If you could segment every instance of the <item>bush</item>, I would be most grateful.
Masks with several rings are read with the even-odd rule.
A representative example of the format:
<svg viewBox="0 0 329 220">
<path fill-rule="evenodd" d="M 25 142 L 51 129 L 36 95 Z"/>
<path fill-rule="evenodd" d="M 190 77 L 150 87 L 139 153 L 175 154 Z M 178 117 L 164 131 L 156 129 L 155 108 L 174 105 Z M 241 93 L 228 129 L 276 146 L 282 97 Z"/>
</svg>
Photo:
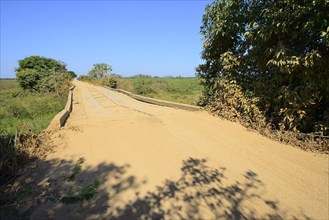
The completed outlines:
<svg viewBox="0 0 329 220">
<path fill-rule="evenodd" d="M 132 83 L 131 83 L 125 79 L 120 79 L 122 78 L 118 79 L 117 86 L 117 88 L 122 89 L 127 91 L 132 92 L 134 91 L 134 87 L 133 87 Z"/>
<path fill-rule="evenodd" d="M 153 82 L 150 87 L 151 90 L 155 93 L 164 93 L 169 92 L 171 91 L 171 87 L 168 82 L 159 80 L 158 80 L 154 82 Z"/>
<path fill-rule="evenodd" d="M 69 87 L 69 83 L 75 73 L 71 71 L 67 72 L 66 65 L 59 61 L 54 60 L 54 59 L 36 56 L 31 56 L 19 61 L 19 66 L 16 70 L 16 79 L 22 89 L 31 91 L 42 92 L 50 92 L 55 91 L 59 94 L 65 93 L 63 91 Z"/>
<path fill-rule="evenodd" d="M 109 76 L 104 76 L 104 77 L 100 79 L 100 84 L 111 88 L 117 88 L 117 79 L 115 77 Z"/>
<path fill-rule="evenodd" d="M 148 94 L 150 93 L 154 93 L 154 92 L 151 87 L 151 81 L 144 78 L 140 78 L 140 77 L 136 79 L 136 82 L 135 80 L 133 84 L 134 86 L 134 93 L 142 95 Z"/>
<path fill-rule="evenodd" d="M 242 88 L 233 80 L 230 81 L 226 79 L 219 79 L 215 84 L 216 86 L 215 91 L 217 91 L 214 95 L 213 99 L 207 107 L 213 112 L 218 115 L 228 119 L 232 121 L 240 121 L 249 127 L 257 128 L 266 126 L 266 120 L 263 114 L 257 106 L 258 99 L 250 97 L 244 93 Z"/>
<path fill-rule="evenodd" d="M 78 80 L 83 81 L 92 81 L 93 80 L 92 77 L 84 75 L 80 75 L 78 78 Z"/>
</svg>

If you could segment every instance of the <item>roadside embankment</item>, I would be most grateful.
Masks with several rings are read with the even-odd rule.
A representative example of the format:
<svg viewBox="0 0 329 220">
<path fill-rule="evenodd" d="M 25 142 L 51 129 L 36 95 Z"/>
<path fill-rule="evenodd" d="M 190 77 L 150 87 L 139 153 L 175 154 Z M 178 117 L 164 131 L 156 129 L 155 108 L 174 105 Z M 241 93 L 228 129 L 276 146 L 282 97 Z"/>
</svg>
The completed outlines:
<svg viewBox="0 0 329 220">
<path fill-rule="evenodd" d="M 73 100 L 73 91 L 75 87 L 76 86 L 72 86 L 69 91 L 67 102 L 65 108 L 54 117 L 47 128 L 47 130 L 49 130 L 63 127 L 72 110 Z"/>
</svg>

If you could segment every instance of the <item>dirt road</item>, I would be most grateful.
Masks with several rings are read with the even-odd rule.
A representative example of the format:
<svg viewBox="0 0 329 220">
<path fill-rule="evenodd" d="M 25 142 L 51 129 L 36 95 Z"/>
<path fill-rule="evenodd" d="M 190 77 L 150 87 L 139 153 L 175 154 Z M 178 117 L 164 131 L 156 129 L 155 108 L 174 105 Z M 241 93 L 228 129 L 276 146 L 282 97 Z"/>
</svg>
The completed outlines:
<svg viewBox="0 0 329 220">
<path fill-rule="evenodd" d="M 255 218 L 259 219 L 280 218 L 284 219 L 301 218 L 329 219 L 328 184 L 328 155 L 318 155 L 300 150 L 293 147 L 274 142 L 244 128 L 238 124 L 216 118 L 203 111 L 192 112 L 153 105 L 136 101 L 122 94 L 100 87 L 96 87 L 80 82 L 75 82 L 74 104 L 72 113 L 63 130 L 57 132 L 52 141 L 59 147 L 39 168 L 39 173 L 45 172 L 52 179 L 57 179 L 57 184 L 67 189 L 56 188 L 63 194 L 74 191 L 74 184 L 58 181 L 72 168 L 79 157 L 85 157 L 82 169 L 76 176 L 82 188 L 97 179 L 101 181 L 96 198 L 90 202 L 74 205 L 63 205 L 48 200 L 36 206 L 30 216 L 36 220 L 49 216 L 55 219 L 155 219 L 159 218 L 172 219 L 244 219 Z M 39 181 L 39 187 L 46 186 L 51 189 L 48 178 Z"/>
</svg>

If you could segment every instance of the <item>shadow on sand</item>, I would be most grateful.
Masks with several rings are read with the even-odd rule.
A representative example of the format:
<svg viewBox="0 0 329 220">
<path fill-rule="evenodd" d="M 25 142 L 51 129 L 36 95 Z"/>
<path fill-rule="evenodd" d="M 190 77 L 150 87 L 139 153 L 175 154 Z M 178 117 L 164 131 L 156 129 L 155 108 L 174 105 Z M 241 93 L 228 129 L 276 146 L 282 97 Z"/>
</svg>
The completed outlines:
<svg viewBox="0 0 329 220">
<path fill-rule="evenodd" d="M 33 168 L 25 168 L 33 171 L 22 175 L 5 193 L 6 199 L 1 206 L 1 219 L 115 219 L 281 219 L 308 218 L 304 215 L 292 216 L 282 209 L 278 201 L 271 200 L 263 197 L 262 192 L 265 186 L 256 173 L 250 170 L 246 171 L 240 181 L 229 181 L 225 175 L 226 169 L 222 167 L 218 168 L 208 167 L 206 159 L 190 158 L 182 162 L 180 179 L 174 180 L 166 180 L 154 190 L 141 196 L 139 189 L 147 182 L 138 180 L 133 175 L 128 175 L 129 165 L 100 164 L 96 167 L 83 167 L 80 171 L 75 161 L 53 160 L 37 161 Z M 93 199 L 75 204 L 64 204 L 59 201 L 63 196 L 79 194 L 83 188 L 93 183 L 97 179 L 101 183 L 97 188 L 97 193 Z M 127 191 L 134 192 L 135 196 L 133 200 L 123 203 L 119 200 Z M 68 180 L 74 173 L 74 181 Z"/>
</svg>

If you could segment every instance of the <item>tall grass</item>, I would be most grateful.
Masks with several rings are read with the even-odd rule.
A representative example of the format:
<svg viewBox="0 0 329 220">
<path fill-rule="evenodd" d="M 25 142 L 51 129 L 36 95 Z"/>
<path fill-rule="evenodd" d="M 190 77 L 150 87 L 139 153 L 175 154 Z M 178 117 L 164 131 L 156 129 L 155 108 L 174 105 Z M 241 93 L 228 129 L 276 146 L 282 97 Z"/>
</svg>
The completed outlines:
<svg viewBox="0 0 329 220">
<path fill-rule="evenodd" d="M 0 80 L 0 186 L 8 181 L 17 170 L 20 167 L 30 160 L 43 154 L 41 145 L 41 141 L 37 133 L 45 129 L 55 115 L 65 107 L 67 96 L 67 94 L 60 96 L 55 93 L 33 93 L 21 90 L 15 80 Z"/>
<path fill-rule="evenodd" d="M 17 129 L 21 127 L 28 127 L 31 131 L 35 132 L 39 132 L 46 128 L 53 117 L 60 111 L 65 107 L 66 99 L 66 95 L 60 96 L 54 93 L 31 93 L 26 91 L 22 91 L 17 87 L 17 83 L 13 80 L 0 80 L 1 85 L 0 98 L 0 123 L 1 129 L 6 131 L 10 135 L 14 135 Z"/>
<path fill-rule="evenodd" d="M 15 88 L 19 85 L 18 84 L 15 79 L 0 79 L 0 92 L 6 90 Z"/>
</svg>

